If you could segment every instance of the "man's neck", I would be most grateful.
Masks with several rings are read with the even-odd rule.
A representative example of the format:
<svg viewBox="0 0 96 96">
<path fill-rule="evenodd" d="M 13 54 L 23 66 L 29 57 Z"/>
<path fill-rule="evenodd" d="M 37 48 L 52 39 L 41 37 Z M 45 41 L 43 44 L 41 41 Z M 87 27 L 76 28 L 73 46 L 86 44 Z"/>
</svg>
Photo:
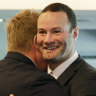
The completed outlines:
<svg viewBox="0 0 96 96">
<path fill-rule="evenodd" d="M 52 71 L 58 66 L 64 62 L 71 57 L 74 53 L 73 51 L 70 55 L 66 56 L 65 57 L 65 58 L 58 62 L 54 61 L 56 62 L 51 62 L 50 61 L 49 66 Z"/>
</svg>

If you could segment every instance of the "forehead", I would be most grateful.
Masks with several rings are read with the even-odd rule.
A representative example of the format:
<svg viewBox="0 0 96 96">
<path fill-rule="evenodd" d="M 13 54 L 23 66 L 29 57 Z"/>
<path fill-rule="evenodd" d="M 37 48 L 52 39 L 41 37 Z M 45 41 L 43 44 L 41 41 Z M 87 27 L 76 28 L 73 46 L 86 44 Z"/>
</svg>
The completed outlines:
<svg viewBox="0 0 96 96">
<path fill-rule="evenodd" d="M 68 23 L 68 21 L 67 14 L 65 12 L 61 11 L 57 12 L 53 12 L 47 11 L 48 12 L 41 13 L 41 14 L 38 19 L 38 24 L 46 23 L 50 24 L 51 23 L 58 23 L 59 25 L 59 23 L 63 24 L 64 23 Z"/>
<path fill-rule="evenodd" d="M 52 11 L 47 11 L 42 13 L 41 13 L 39 17 L 40 18 L 43 16 L 48 16 L 46 17 L 50 16 L 55 17 L 59 17 L 57 16 L 67 18 L 67 16 L 66 12 L 62 11 L 50 12 Z"/>
<path fill-rule="evenodd" d="M 57 28 L 55 27 L 60 28 L 64 27 L 69 24 L 68 17 L 67 19 L 67 14 L 65 12 L 61 11 L 57 12 L 52 12 L 49 11 L 45 12 L 40 15 L 38 19 L 38 24 L 37 22 L 38 26 L 37 24 L 38 28 L 43 28 L 48 29 L 49 27 L 49 29 L 53 28 Z"/>
</svg>

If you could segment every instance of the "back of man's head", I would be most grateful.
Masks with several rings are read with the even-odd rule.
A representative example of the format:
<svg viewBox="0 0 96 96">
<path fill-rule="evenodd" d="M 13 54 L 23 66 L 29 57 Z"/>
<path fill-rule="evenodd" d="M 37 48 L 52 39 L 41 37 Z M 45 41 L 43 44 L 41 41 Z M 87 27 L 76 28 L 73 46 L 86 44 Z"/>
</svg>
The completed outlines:
<svg viewBox="0 0 96 96">
<path fill-rule="evenodd" d="M 32 46 L 34 35 L 36 34 L 37 30 L 37 19 L 39 15 L 39 11 L 35 10 L 24 10 L 20 12 L 8 22 L 6 27 L 7 33 L 7 51 L 13 51 L 22 52 L 26 52 L 30 51 L 30 50 Z"/>
</svg>

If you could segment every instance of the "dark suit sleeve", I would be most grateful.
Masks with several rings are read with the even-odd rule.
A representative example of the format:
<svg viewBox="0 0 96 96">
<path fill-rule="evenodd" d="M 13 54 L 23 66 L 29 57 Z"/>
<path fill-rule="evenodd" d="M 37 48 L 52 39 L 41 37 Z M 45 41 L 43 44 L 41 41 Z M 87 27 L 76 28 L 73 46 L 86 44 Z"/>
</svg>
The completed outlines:
<svg viewBox="0 0 96 96">
<path fill-rule="evenodd" d="M 77 91 L 74 93 L 78 93 L 74 95 L 77 96 L 96 96 L 96 73 L 95 73 L 93 74 L 92 74 L 88 77 L 86 78 L 85 76 L 84 80 L 80 80 L 82 81 L 78 84 L 81 84 L 77 87 Z"/>
<path fill-rule="evenodd" d="M 34 84 L 32 84 L 34 83 L 30 84 L 30 86 L 28 90 L 28 96 L 64 96 L 63 93 L 63 91 L 61 87 L 56 80 L 47 76 L 48 77 L 44 76 L 40 76 L 37 80 L 35 80 Z"/>
</svg>

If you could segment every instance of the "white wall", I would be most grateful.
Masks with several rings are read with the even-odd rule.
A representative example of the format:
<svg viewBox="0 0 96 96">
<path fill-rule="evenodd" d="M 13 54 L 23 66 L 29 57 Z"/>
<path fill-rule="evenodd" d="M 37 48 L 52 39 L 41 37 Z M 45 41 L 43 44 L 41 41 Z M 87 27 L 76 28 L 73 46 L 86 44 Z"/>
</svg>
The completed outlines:
<svg viewBox="0 0 96 96">
<path fill-rule="evenodd" d="M 38 9 L 42 9 L 47 5 L 54 2 L 59 2 L 64 3 L 70 6 L 71 8 L 79 10 L 96 10 L 96 0 L 0 0 L 0 9 L 29 9 L 27 8 L 32 9 L 33 8 Z"/>
</svg>

